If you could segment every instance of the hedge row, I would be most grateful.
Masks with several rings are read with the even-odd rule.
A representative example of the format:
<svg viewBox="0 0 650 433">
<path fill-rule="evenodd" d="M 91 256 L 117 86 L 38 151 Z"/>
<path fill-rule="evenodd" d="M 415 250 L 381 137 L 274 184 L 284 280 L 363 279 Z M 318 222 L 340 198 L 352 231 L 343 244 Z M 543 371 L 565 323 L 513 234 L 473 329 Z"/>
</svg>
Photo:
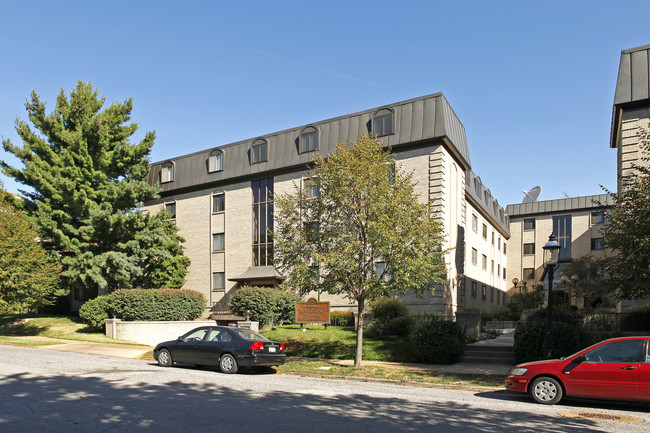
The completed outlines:
<svg viewBox="0 0 650 433">
<path fill-rule="evenodd" d="M 199 317 L 205 310 L 206 301 L 201 293 L 191 290 L 165 289 L 121 289 L 106 295 L 100 296 L 85 303 L 80 310 L 80 318 L 91 327 L 102 329 L 104 325 L 104 320 L 113 316 L 126 321 L 162 321 L 193 320 Z"/>
</svg>

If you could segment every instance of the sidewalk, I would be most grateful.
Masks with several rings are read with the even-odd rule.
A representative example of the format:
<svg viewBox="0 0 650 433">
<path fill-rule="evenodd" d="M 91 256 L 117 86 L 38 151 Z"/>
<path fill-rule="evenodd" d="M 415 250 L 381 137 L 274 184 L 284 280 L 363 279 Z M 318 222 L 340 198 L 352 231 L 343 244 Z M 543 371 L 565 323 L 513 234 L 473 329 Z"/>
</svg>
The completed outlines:
<svg viewBox="0 0 650 433">
<path fill-rule="evenodd" d="M 60 351 L 109 356 L 124 358 L 139 358 L 154 349 L 150 346 L 125 344 L 97 343 L 81 341 L 66 340 L 44 337 L 13 337 L 16 339 L 24 338 L 26 340 L 39 340 L 54 343 L 40 346 L 29 346 L 40 349 Z"/>
</svg>

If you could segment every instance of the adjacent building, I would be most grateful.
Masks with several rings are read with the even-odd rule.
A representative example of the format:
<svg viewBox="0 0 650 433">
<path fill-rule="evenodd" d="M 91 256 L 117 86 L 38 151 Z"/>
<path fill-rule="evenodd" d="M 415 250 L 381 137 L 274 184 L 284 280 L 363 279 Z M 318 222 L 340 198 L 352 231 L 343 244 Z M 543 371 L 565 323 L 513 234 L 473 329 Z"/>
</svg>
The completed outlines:
<svg viewBox="0 0 650 433">
<path fill-rule="evenodd" d="M 607 253 L 604 247 L 604 240 L 602 229 L 605 222 L 607 209 L 613 204 L 612 197 L 608 194 L 543 201 L 536 201 L 506 206 L 510 220 L 510 228 L 511 238 L 509 243 L 507 279 L 511 294 L 526 290 L 532 290 L 541 280 L 543 273 L 543 247 L 552 232 L 561 245 L 559 267 L 554 276 L 554 285 L 559 287 L 562 270 L 576 259 L 586 256 L 603 259 Z M 513 284 L 518 280 L 518 286 Z"/>
<path fill-rule="evenodd" d="M 610 147 L 617 149 L 618 191 L 624 186 L 626 180 L 634 171 L 634 165 L 648 165 L 650 161 L 643 160 L 638 133 L 641 127 L 650 132 L 650 44 L 639 47 L 623 50 L 621 55 L 613 108 L 610 141 Z"/>
<path fill-rule="evenodd" d="M 510 236 L 506 212 L 471 170 L 470 156 L 464 127 L 442 93 L 437 93 L 264 135 L 151 164 L 148 181 L 161 187 L 161 198 L 144 204 L 151 212 L 163 208 L 171 213 L 185 241 L 185 253 L 192 261 L 184 288 L 202 291 L 215 318 L 229 319 L 228 298 L 242 285 L 280 285 L 284 277 L 273 265 L 273 242 L 268 233 L 274 227 L 273 194 L 293 191 L 294 185 L 310 188 L 305 181 L 315 151 L 326 154 L 334 151 L 336 142 L 356 139 L 365 132 L 378 137 L 394 152 L 397 170 L 412 172 L 416 191 L 421 201 L 435 203 L 436 216 L 444 227 L 447 269 L 446 282 L 422 299 L 407 295 L 405 299 L 413 311 L 432 310 L 451 315 L 465 308 L 490 312 L 506 301 L 506 243 Z M 350 309 L 354 307 L 347 299 L 320 294 L 321 300 L 329 300 L 334 309 Z"/>
</svg>

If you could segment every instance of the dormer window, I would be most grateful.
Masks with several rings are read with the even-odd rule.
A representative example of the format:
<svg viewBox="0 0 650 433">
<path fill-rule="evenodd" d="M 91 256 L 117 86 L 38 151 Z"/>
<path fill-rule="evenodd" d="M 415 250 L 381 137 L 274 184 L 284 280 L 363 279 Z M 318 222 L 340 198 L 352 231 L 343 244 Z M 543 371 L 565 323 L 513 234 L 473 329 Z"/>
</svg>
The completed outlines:
<svg viewBox="0 0 650 433">
<path fill-rule="evenodd" d="M 394 134 L 395 130 L 394 125 L 394 110 L 390 108 L 382 108 L 375 113 L 373 117 L 372 124 L 372 131 L 375 136 L 378 137 Z"/>
<path fill-rule="evenodd" d="M 299 137 L 299 145 L 300 153 L 306 153 L 314 151 L 318 149 L 319 139 L 318 128 L 311 126 L 304 128 Z"/>
<path fill-rule="evenodd" d="M 162 164 L 160 174 L 160 182 L 163 183 L 172 182 L 174 179 L 174 163 L 170 161 Z"/>
<path fill-rule="evenodd" d="M 223 167 L 223 152 L 220 150 L 215 150 L 210 153 L 208 160 L 208 172 L 215 172 L 222 171 Z"/>
<path fill-rule="evenodd" d="M 251 164 L 253 164 L 268 161 L 268 142 L 264 139 L 257 139 L 251 147 Z"/>
</svg>

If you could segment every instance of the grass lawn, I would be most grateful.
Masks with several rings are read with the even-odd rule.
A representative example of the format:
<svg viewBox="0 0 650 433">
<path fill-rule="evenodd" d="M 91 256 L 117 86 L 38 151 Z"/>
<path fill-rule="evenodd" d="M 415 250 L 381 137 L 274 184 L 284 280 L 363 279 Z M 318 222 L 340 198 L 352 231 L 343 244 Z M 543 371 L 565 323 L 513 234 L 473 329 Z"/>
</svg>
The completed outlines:
<svg viewBox="0 0 650 433">
<path fill-rule="evenodd" d="M 107 337 L 102 333 L 88 326 L 75 317 L 61 316 L 26 315 L 21 316 L 17 315 L 4 315 L 0 317 L 0 342 L 14 344 L 19 340 L 20 344 L 29 345 L 41 345 L 49 343 L 38 340 L 38 338 L 30 339 L 17 339 L 11 337 L 44 337 L 69 340 L 95 342 L 100 343 L 133 344 L 133 343 L 117 340 Z M 52 341 L 48 344 L 54 344 Z"/>
<path fill-rule="evenodd" d="M 326 359 L 354 359 L 356 343 L 356 332 L 353 327 L 340 327 L 330 326 L 326 329 L 322 326 L 305 326 L 304 331 L 297 325 L 278 326 L 272 331 L 264 334 L 267 338 L 285 343 L 287 356 Z M 412 354 L 409 343 L 403 339 L 385 340 L 372 339 L 364 337 L 363 342 L 363 359 L 375 361 L 410 362 L 416 362 Z"/>
<path fill-rule="evenodd" d="M 297 361 L 291 360 L 283 365 L 276 367 L 277 371 L 281 373 L 299 374 L 321 376 L 336 376 L 391 380 L 412 383 L 434 384 L 438 385 L 503 387 L 503 375 L 480 375 L 445 373 L 424 369 L 392 367 L 388 366 L 363 365 L 359 368 L 345 365 L 339 365 L 323 361 Z"/>
</svg>

